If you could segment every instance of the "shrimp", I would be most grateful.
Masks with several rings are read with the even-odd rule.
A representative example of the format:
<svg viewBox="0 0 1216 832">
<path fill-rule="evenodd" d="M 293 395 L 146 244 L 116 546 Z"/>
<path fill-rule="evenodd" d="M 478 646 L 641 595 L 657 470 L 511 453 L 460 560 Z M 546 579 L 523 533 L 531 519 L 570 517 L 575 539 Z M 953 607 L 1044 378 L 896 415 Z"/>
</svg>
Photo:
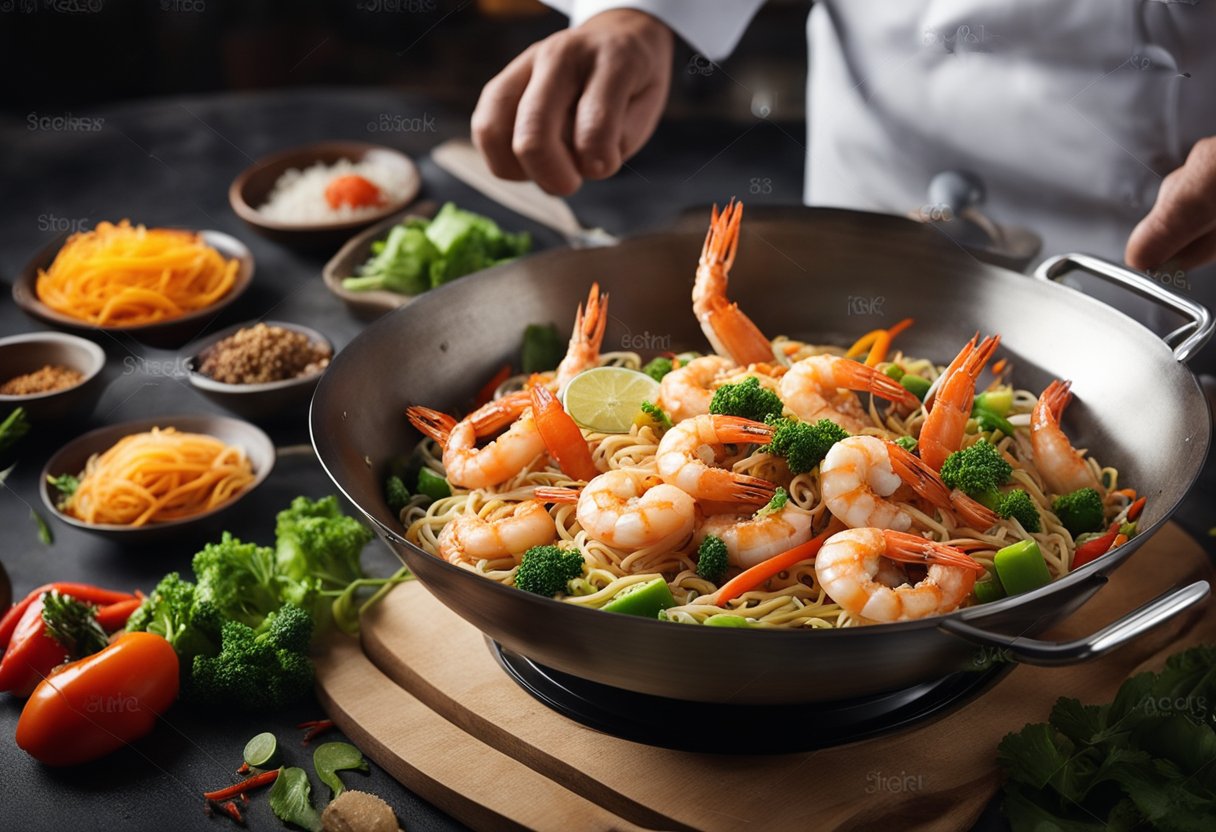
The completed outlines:
<svg viewBox="0 0 1216 832">
<path fill-rule="evenodd" d="M 720 514 L 708 517 L 699 524 L 694 540 L 698 544 L 708 535 L 719 537 L 725 543 L 730 563 L 741 568 L 751 567 L 805 542 L 811 538 L 812 517 L 810 513 L 787 503 L 780 511 L 759 515 Z"/>
<path fill-rule="evenodd" d="M 1063 411 L 1072 398 L 1070 381 L 1061 381 L 1056 379 L 1042 393 L 1032 411 L 1030 436 L 1033 459 L 1047 486 L 1054 493 L 1063 494 L 1088 486 L 1103 494 L 1103 489 L 1090 467 L 1073 447 L 1060 427 L 1059 420 Z"/>
<path fill-rule="evenodd" d="M 817 421 L 826 417 L 853 434 L 867 426 L 863 419 L 865 414 L 856 396 L 850 392 L 841 393 L 841 387 L 846 391 L 867 391 L 884 399 L 913 407 L 919 406 L 919 399 L 898 382 L 873 368 L 843 357 L 822 354 L 811 356 L 795 363 L 780 380 L 780 395 L 787 408 L 804 421 Z"/>
<path fill-rule="evenodd" d="M 722 501 L 763 504 L 769 501 L 775 491 L 775 485 L 763 479 L 735 472 L 710 464 L 721 459 L 725 444 L 762 444 L 768 442 L 773 430 L 770 426 L 733 416 L 701 415 L 682 421 L 666 432 L 661 440 L 655 456 L 659 476 L 667 483 L 678 487 L 699 500 Z"/>
<path fill-rule="evenodd" d="M 972 409 L 976 382 L 1000 341 L 1000 336 L 989 337 L 977 346 L 978 332 L 963 348 L 943 374 L 942 380 L 919 435 L 920 457 L 935 470 L 940 470 L 946 458 L 955 451 L 959 450 Z"/>
<path fill-rule="evenodd" d="M 541 384 L 531 389 L 531 399 L 537 428 L 548 451 L 566 475 L 579 480 L 589 480 L 599 473 L 588 445 L 579 427 L 564 409 L 550 390 Z"/>
<path fill-rule="evenodd" d="M 696 416 L 708 414 L 715 380 L 724 372 L 737 366 L 732 359 L 717 355 L 696 358 L 664 375 L 660 383 L 659 394 L 659 405 L 675 423 Z"/>
<path fill-rule="evenodd" d="M 504 506 L 483 517 L 475 513 L 463 513 L 445 525 L 439 536 L 438 554 L 450 562 L 503 558 L 510 556 L 518 561 L 521 554 L 531 548 L 553 542 L 557 536 L 554 520 L 542 504 L 534 499 Z"/>
<path fill-rule="evenodd" d="M 559 395 L 572 378 L 587 369 L 598 366 L 600 350 L 608 319 L 608 294 L 600 292 L 598 283 L 592 283 L 585 309 L 581 303 L 578 307 L 573 329 L 567 352 L 558 367 L 555 376 L 557 391 Z"/>
<path fill-rule="evenodd" d="M 538 499 L 548 502 L 577 502 L 576 519 L 589 536 L 607 545 L 626 550 L 636 550 L 666 543 L 679 544 L 692 532 L 696 517 L 696 504 L 693 498 L 679 488 L 665 483 L 654 474 L 636 469 L 616 469 L 599 475 L 581 489 L 544 487 L 537 488 L 535 494 Z"/>
<path fill-rule="evenodd" d="M 816 578 L 823 590 L 849 614 L 877 622 L 890 622 L 918 619 L 954 611 L 966 600 L 973 588 L 977 574 L 984 571 L 984 567 L 960 550 L 910 534 L 874 528 L 857 528 L 843 531 L 829 538 L 817 554 L 815 561 Z M 891 587 L 877 579 L 883 558 L 900 563 L 926 564 L 928 568 L 926 576 L 917 583 Z"/>
<path fill-rule="evenodd" d="M 730 271 L 737 251 L 743 204 L 732 200 L 720 215 L 715 204 L 696 274 L 692 296 L 693 310 L 706 337 L 716 353 L 730 357 L 739 365 L 774 360 L 771 342 L 741 310 L 727 299 L 726 292 Z"/>
<path fill-rule="evenodd" d="M 407 415 L 412 425 L 443 447 L 442 461 L 449 481 L 456 486 L 467 488 L 483 488 L 497 485 L 513 477 L 547 449 L 530 409 L 530 394 L 522 391 L 492 401 L 460 421 L 439 411 L 419 406 L 407 408 Z M 482 448 L 477 447 L 478 440 L 510 424 L 506 432 Z"/>
<path fill-rule="evenodd" d="M 949 489 L 927 464 L 899 445 L 871 436 L 851 436 L 833 445 L 820 465 L 820 484 L 826 506 L 833 515 L 851 528 L 872 527 L 905 531 L 911 528 L 914 518 L 902 505 L 889 499 L 902 484 L 906 484 L 918 495 L 937 507 L 956 510 L 967 524 L 978 529 L 986 529 L 996 524 L 999 518 L 995 513 L 961 492 Z"/>
</svg>

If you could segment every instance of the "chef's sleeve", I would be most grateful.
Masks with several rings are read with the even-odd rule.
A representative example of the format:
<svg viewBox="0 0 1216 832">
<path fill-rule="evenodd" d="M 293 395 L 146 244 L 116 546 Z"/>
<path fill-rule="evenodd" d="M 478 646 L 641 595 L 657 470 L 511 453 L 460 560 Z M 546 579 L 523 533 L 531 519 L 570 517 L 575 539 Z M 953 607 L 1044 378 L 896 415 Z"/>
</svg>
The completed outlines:
<svg viewBox="0 0 1216 832">
<path fill-rule="evenodd" d="M 752 17 L 765 0 L 543 0 L 546 4 L 568 15 L 572 26 L 577 26 L 595 15 L 610 9 L 627 8 L 643 11 L 662 21 L 695 49 L 710 60 L 720 60 L 728 56 L 735 47 Z"/>
</svg>

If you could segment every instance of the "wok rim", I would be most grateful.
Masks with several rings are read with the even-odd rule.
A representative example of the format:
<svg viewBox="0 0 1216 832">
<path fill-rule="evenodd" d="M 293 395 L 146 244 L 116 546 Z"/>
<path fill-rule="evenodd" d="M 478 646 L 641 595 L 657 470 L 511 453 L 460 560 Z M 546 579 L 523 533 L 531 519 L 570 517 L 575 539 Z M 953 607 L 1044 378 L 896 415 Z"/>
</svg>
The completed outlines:
<svg viewBox="0 0 1216 832">
<path fill-rule="evenodd" d="M 486 282 L 517 266 L 520 261 L 534 262 L 568 257 L 574 249 L 562 247 L 530 254 L 441 286 L 416 298 L 414 302 L 386 313 L 368 326 L 334 358 L 313 394 L 309 410 L 309 434 L 318 462 L 340 492 L 369 522 L 397 557 L 404 559 L 397 547 L 404 547 L 412 554 L 430 559 L 451 574 L 461 574 L 461 580 L 478 580 L 490 585 L 489 592 L 521 593 L 518 589 L 487 578 L 450 563 L 405 540 L 403 532 L 388 527 L 354 499 L 327 462 L 325 431 L 319 425 L 318 403 L 343 371 L 340 366 L 355 360 L 351 346 L 382 328 L 390 328 L 399 314 L 423 315 L 433 305 L 442 303 L 466 280 Z M 781 634 L 786 639 L 837 638 L 868 638 L 876 635 L 939 627 L 947 619 L 976 623 L 1059 593 L 1075 590 L 1087 582 L 1095 585 L 1086 600 L 1107 582 L 1107 574 L 1122 565 L 1146 541 L 1170 521 L 1181 501 L 1181 497 L 1152 525 L 1140 530 L 1113 558 L 1101 557 L 1035 590 L 985 604 L 959 608 L 951 612 L 915 620 L 877 623 L 851 627 L 809 628 L 757 627 L 750 629 Z M 1052 281 L 1035 281 L 1046 292 L 1090 305 L 1096 315 L 1114 316 L 1110 326 L 1131 325 L 1148 334 L 1161 348 L 1163 360 L 1182 364 L 1193 392 L 1201 398 L 1204 392 L 1196 374 L 1184 362 L 1177 362 L 1166 342 L 1138 321 L 1105 302 L 1083 292 Z M 847 209 L 800 206 L 768 206 L 781 223 L 796 223 L 802 219 L 793 212 L 806 211 L 805 217 L 834 215 L 903 226 L 923 227 L 919 222 L 893 215 Z M 662 230 L 623 237 L 616 246 L 701 238 L 702 232 Z M 603 614 L 603 609 L 584 607 L 525 592 L 522 600 L 554 605 L 554 609 L 579 610 L 572 615 Z M 1195 459 L 1206 459 L 1211 446 L 1213 427 L 1210 417 L 1197 436 Z M 627 625 L 668 630 L 674 622 L 617 614 Z M 981 261 L 979 266 L 1023 280 L 1034 280 L 1033 276 Z M 744 637 L 731 628 L 689 627 L 688 630 L 716 630 L 718 635 L 707 637 L 725 639 Z M 1190 491 L 1203 468 L 1201 462 L 1185 480 L 1183 495 Z M 943 248 L 943 257 L 953 256 L 950 248 Z M 418 580 L 431 591 L 424 577 Z M 787 218 L 782 211 L 793 209 Z"/>
</svg>

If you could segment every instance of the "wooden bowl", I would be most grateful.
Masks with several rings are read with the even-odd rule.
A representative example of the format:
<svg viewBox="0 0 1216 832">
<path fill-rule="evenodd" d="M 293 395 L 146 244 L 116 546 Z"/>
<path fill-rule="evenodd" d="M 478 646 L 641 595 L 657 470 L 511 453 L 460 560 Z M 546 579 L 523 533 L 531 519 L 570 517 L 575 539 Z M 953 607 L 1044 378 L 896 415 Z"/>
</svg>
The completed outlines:
<svg viewBox="0 0 1216 832">
<path fill-rule="evenodd" d="M 356 275 L 356 270 L 371 257 L 371 247 L 374 242 L 387 237 L 392 228 L 412 218 L 433 218 L 438 208 L 436 202 L 422 201 L 406 210 L 386 218 L 348 240 L 323 267 L 322 278 L 328 290 L 344 302 L 352 312 L 364 319 L 373 319 L 387 312 L 411 302 L 416 296 L 381 290 L 356 292 L 342 288 L 342 279 Z"/>
<path fill-rule="evenodd" d="M 306 419 L 308 404 L 324 370 L 300 377 L 271 382 L 248 384 L 231 384 L 218 381 L 199 372 L 206 351 L 222 340 L 244 328 L 252 326 L 260 321 L 248 321 L 214 333 L 183 348 L 182 356 L 189 371 L 188 380 L 193 387 L 209 399 L 243 418 L 263 422 L 296 415 L 301 422 Z M 304 334 L 311 342 L 328 346 L 332 355 L 334 351 L 332 342 L 318 331 L 298 324 L 269 320 L 259 322 Z"/>
<path fill-rule="evenodd" d="M 421 186 L 421 178 L 413 161 L 406 155 L 394 149 L 378 145 L 349 141 L 329 141 L 289 149 L 262 158 L 238 175 L 229 188 L 229 202 L 235 213 L 258 233 L 276 242 L 302 249 L 334 251 L 354 233 L 399 211 L 415 198 Z M 286 223 L 267 218 L 257 209 L 265 203 L 279 177 L 290 168 L 303 169 L 319 162 L 331 165 L 344 158 L 354 162 L 368 161 L 401 167 L 412 183 L 403 197 L 388 201 L 376 212 L 353 219 L 308 224 Z"/>
<path fill-rule="evenodd" d="M 195 336 L 223 309 L 231 304 L 248 288 L 254 273 L 254 258 L 248 247 L 235 237 L 219 231 L 205 230 L 198 232 L 205 243 L 229 259 L 236 258 L 239 264 L 235 282 L 229 292 L 212 305 L 169 320 L 133 326 L 97 326 L 52 309 L 37 298 L 36 287 L 38 271 L 48 269 L 69 235 L 65 232 L 42 249 L 28 262 L 15 279 L 12 290 L 14 302 L 26 313 L 57 328 L 82 333 L 126 334 L 146 344 L 161 347 L 176 347 Z"/>
<path fill-rule="evenodd" d="M 0 338 L 0 365 L 3 369 L 2 383 L 13 377 L 36 371 L 46 365 L 60 365 L 83 373 L 83 380 L 72 387 L 34 395 L 0 395 L 0 419 L 16 407 L 22 407 L 32 423 L 55 421 L 69 415 L 85 419 L 92 410 L 103 388 L 101 374 L 106 362 L 105 352 L 98 345 L 86 339 L 64 333 L 43 331 Z"/>
<path fill-rule="evenodd" d="M 263 431 L 250 423 L 229 417 L 211 414 L 192 414 L 142 419 L 99 428 L 78 437 L 65 445 L 48 460 L 40 476 L 40 495 L 44 506 L 61 522 L 85 531 L 123 543 L 142 543 L 175 536 L 206 526 L 246 498 L 265 480 L 274 466 L 276 454 L 274 444 Z M 63 474 L 79 475 L 92 455 L 106 451 L 122 438 L 158 427 L 171 427 L 183 432 L 198 433 L 213 436 L 228 444 L 243 448 L 253 468 L 255 480 L 232 500 L 210 511 L 186 518 L 134 527 L 125 525 L 88 523 L 66 514 L 56 507 L 58 492 L 48 480 Z"/>
</svg>

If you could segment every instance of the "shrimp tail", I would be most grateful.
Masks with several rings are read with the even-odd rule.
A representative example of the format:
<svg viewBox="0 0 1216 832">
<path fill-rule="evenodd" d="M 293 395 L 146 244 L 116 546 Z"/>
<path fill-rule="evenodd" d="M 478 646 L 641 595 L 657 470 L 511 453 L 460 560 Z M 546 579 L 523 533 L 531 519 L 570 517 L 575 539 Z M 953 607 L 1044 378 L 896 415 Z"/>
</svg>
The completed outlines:
<svg viewBox="0 0 1216 832">
<path fill-rule="evenodd" d="M 531 389 L 530 398 L 534 409 L 536 424 L 546 448 L 555 459 L 563 472 L 574 479 L 588 481 L 599 473 L 581 430 L 547 387 L 538 386 Z"/>
<path fill-rule="evenodd" d="M 960 491 L 954 489 L 949 496 L 953 507 L 962 519 L 971 527 L 978 530 L 987 530 L 998 523 L 999 516 L 992 510 Z"/>
<path fill-rule="evenodd" d="M 868 392 L 886 400 L 900 404 L 910 408 L 920 407 L 920 400 L 910 391 L 897 381 L 874 368 L 855 361 L 842 361 L 836 363 L 834 371 L 835 381 L 840 386 L 850 390 Z"/>
<path fill-rule="evenodd" d="M 708 280 L 713 285 L 702 288 L 700 299 L 694 298 L 694 309 L 717 351 L 723 352 L 740 365 L 773 361 L 772 343 L 748 316 L 734 303 L 729 302 L 725 293 L 727 276 L 734 263 L 739 241 L 739 232 L 743 211 L 743 203 L 732 200 L 720 214 L 715 203 L 700 259 L 699 272 L 706 270 L 714 276 Z M 699 273 L 698 282 L 703 279 Z"/>
<path fill-rule="evenodd" d="M 1051 416 L 1058 422 L 1072 397 L 1070 380 L 1063 381 L 1056 379 L 1044 390 L 1040 397 Z"/>
<path fill-rule="evenodd" d="M 714 430 L 720 443 L 741 444 L 764 444 L 769 442 L 774 432 L 774 428 L 766 424 L 741 417 L 716 414 L 711 416 Z"/>
<path fill-rule="evenodd" d="M 925 539 L 916 535 L 890 530 L 883 530 L 886 546 L 884 556 L 889 559 L 904 563 L 937 564 L 967 569 L 977 572 L 985 572 L 985 567 L 963 551 L 938 542 Z"/>
<path fill-rule="evenodd" d="M 732 482 L 728 499 L 741 503 L 753 503 L 757 504 L 768 503 L 772 498 L 776 489 L 775 484 L 764 479 L 747 475 L 736 474 L 731 477 Z"/>
<path fill-rule="evenodd" d="M 525 390 L 515 392 L 491 401 L 474 412 L 468 418 L 478 436 L 485 436 L 502 428 L 516 420 L 531 403 L 529 392 Z"/>
<path fill-rule="evenodd" d="M 406 409 L 406 415 L 412 426 L 442 446 L 446 444 L 447 440 L 457 423 L 453 417 L 431 408 L 420 406 L 412 406 Z"/>
<path fill-rule="evenodd" d="M 576 503 L 580 496 L 580 489 L 565 487 L 539 486 L 534 491 L 534 499 L 546 503 Z"/>
<path fill-rule="evenodd" d="M 951 508 L 952 504 L 950 490 L 935 471 L 923 460 L 898 444 L 886 442 L 887 450 L 893 471 L 917 494 L 939 508 Z"/>
</svg>

